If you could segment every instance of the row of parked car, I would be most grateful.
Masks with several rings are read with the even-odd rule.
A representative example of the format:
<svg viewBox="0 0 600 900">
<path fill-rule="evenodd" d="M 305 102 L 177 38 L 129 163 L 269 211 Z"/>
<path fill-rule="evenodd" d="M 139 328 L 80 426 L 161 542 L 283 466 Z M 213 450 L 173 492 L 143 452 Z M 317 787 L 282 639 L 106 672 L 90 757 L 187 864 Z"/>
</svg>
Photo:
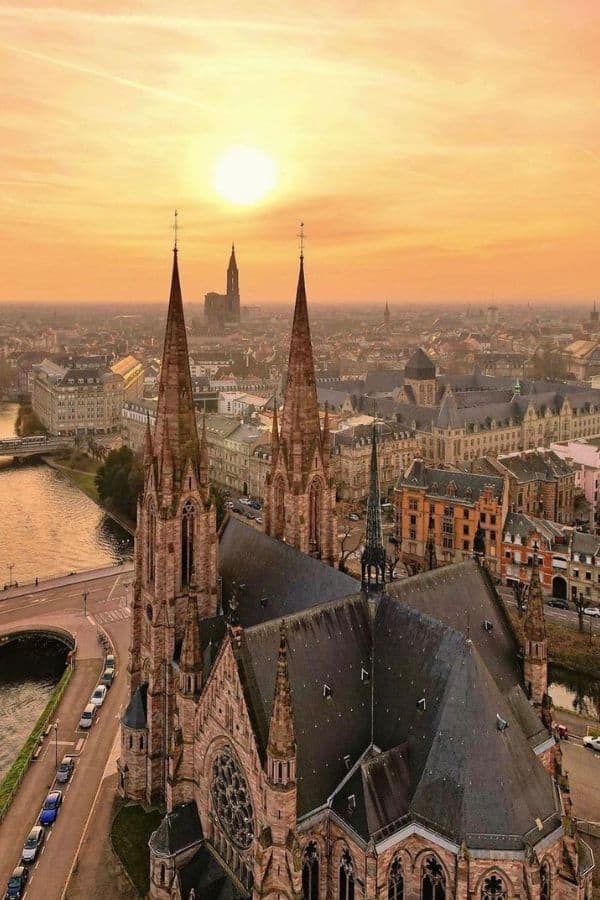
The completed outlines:
<svg viewBox="0 0 600 900">
<path fill-rule="evenodd" d="M 29 874 L 28 866 L 34 864 L 46 839 L 45 828 L 54 825 L 63 801 L 63 795 L 61 789 L 54 789 L 48 793 L 38 817 L 37 823 L 31 830 L 23 846 L 21 853 L 21 864 L 15 868 L 8 882 L 4 900 L 20 900 L 26 888 Z M 95 689 L 81 717 L 79 724 L 80 728 L 90 728 L 95 718 L 97 711 L 102 705 L 116 674 L 116 663 L 114 655 L 107 655 L 105 659 L 105 668 L 99 684 Z M 67 784 L 72 777 L 75 767 L 75 758 L 67 754 L 62 760 L 57 769 L 55 780 L 57 784 Z"/>
</svg>

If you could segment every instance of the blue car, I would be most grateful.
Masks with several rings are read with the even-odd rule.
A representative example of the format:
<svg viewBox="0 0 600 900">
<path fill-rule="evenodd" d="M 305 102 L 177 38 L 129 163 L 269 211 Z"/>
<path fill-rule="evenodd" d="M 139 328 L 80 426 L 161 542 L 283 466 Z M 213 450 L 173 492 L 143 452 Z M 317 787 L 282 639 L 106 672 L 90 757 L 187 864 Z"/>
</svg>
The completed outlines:
<svg viewBox="0 0 600 900">
<path fill-rule="evenodd" d="M 28 875 L 28 870 L 23 866 L 19 866 L 14 870 L 8 883 L 5 895 L 5 900 L 20 900 L 26 888 Z"/>
<path fill-rule="evenodd" d="M 40 825 L 50 825 L 54 823 L 57 817 L 62 801 L 62 795 L 61 791 L 52 791 L 48 794 L 39 816 L 39 821 Z"/>
</svg>

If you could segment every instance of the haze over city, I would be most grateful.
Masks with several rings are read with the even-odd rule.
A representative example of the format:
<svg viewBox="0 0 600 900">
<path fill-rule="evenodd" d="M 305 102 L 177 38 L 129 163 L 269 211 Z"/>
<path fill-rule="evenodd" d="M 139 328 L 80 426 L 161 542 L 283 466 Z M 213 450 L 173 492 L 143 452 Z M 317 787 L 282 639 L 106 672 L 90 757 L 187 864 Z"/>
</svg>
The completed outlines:
<svg viewBox="0 0 600 900">
<path fill-rule="evenodd" d="M 109 3 L 5 5 L 0 9 L 0 73 L 3 85 L 3 136 L 0 148 L 2 301 L 153 302 L 165 298 L 172 209 L 181 208 L 180 246 L 185 259 L 184 293 L 189 300 L 219 285 L 232 239 L 243 267 L 243 293 L 247 302 L 292 302 L 299 220 L 307 221 L 307 272 L 311 303 L 482 301 L 588 302 L 599 285 L 597 212 L 600 199 L 600 125 L 596 110 L 599 72 L 600 7 L 594 2 L 491 2 L 442 0 L 426 7 L 408 3 L 263 5 L 241 2 L 214 9 L 209 4 Z"/>
</svg>

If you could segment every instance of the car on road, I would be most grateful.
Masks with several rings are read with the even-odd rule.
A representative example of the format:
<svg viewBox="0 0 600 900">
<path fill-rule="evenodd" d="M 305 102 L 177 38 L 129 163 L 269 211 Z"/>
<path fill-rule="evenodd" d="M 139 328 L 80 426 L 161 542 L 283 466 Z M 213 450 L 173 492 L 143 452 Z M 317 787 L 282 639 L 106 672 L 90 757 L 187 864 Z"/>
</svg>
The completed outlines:
<svg viewBox="0 0 600 900">
<path fill-rule="evenodd" d="M 101 678 L 100 683 L 108 688 L 112 686 L 115 674 L 115 669 L 105 669 Z"/>
<path fill-rule="evenodd" d="M 554 597 L 550 597 L 547 601 L 548 606 L 565 610 L 569 609 L 568 603 L 566 599 Z"/>
<path fill-rule="evenodd" d="M 263 524 L 263 520 L 262 517 L 258 516 L 255 520 L 257 524 Z"/>
<path fill-rule="evenodd" d="M 18 866 L 13 872 L 8 882 L 4 900 L 20 900 L 24 893 L 26 887 L 28 876 L 28 870 L 23 866 Z"/>
<path fill-rule="evenodd" d="M 227 500 L 225 504 L 225 507 L 229 509 L 233 509 L 234 507 L 234 502 L 230 500 Z"/>
<path fill-rule="evenodd" d="M 253 513 L 249 511 L 248 511 L 244 513 L 245 517 L 252 520 L 254 517 Z"/>
<path fill-rule="evenodd" d="M 79 723 L 79 727 L 83 729 L 87 729 L 91 727 L 96 716 L 97 708 L 94 704 L 90 703 L 86 706 L 83 712 Z"/>
<path fill-rule="evenodd" d="M 114 655 L 108 654 L 105 659 L 105 670 L 108 669 L 114 670 L 116 667 L 116 661 Z"/>
<path fill-rule="evenodd" d="M 47 796 L 39 816 L 39 821 L 40 825 L 50 825 L 54 823 L 57 817 L 62 801 L 62 792 L 58 790 L 55 790 L 50 792 Z"/>
<path fill-rule="evenodd" d="M 64 756 L 57 770 L 56 781 L 59 783 L 67 783 L 70 779 L 73 773 L 75 765 L 75 761 L 73 757 L 69 756 Z"/>
<path fill-rule="evenodd" d="M 600 607 L 587 607 L 582 610 L 583 614 L 592 617 L 600 617 Z"/>
<path fill-rule="evenodd" d="M 586 736 L 583 739 L 583 745 L 588 748 L 600 752 L 600 737 Z"/>
<path fill-rule="evenodd" d="M 261 505 L 259 501 L 257 500 L 253 500 L 249 503 L 251 507 L 256 510 L 260 510 L 261 509 Z"/>
<path fill-rule="evenodd" d="M 361 517 L 357 514 L 352 512 L 348 514 L 347 518 L 352 521 L 359 521 Z"/>
<path fill-rule="evenodd" d="M 34 862 L 41 847 L 44 841 L 45 835 L 44 828 L 39 825 L 35 825 L 31 830 L 23 846 L 21 857 L 23 864 L 30 864 Z"/>
<path fill-rule="evenodd" d="M 104 685 L 101 684 L 96 687 L 90 699 L 90 703 L 99 708 L 102 706 L 107 694 L 108 688 Z"/>
</svg>

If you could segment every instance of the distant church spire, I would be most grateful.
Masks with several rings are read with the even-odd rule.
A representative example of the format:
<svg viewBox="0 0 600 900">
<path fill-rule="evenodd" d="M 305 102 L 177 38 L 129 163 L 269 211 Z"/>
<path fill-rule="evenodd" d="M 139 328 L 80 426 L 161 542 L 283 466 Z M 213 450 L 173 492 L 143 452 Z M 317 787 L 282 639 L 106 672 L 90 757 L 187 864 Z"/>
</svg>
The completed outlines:
<svg viewBox="0 0 600 900">
<path fill-rule="evenodd" d="M 385 580 L 385 565 L 386 559 L 383 541 L 383 533 L 381 513 L 381 501 L 378 468 L 377 441 L 377 429 L 374 421 L 372 431 L 372 441 L 370 471 L 370 483 L 367 510 L 366 537 L 364 549 L 361 557 L 362 583 L 364 591 L 381 589 Z"/>
</svg>

